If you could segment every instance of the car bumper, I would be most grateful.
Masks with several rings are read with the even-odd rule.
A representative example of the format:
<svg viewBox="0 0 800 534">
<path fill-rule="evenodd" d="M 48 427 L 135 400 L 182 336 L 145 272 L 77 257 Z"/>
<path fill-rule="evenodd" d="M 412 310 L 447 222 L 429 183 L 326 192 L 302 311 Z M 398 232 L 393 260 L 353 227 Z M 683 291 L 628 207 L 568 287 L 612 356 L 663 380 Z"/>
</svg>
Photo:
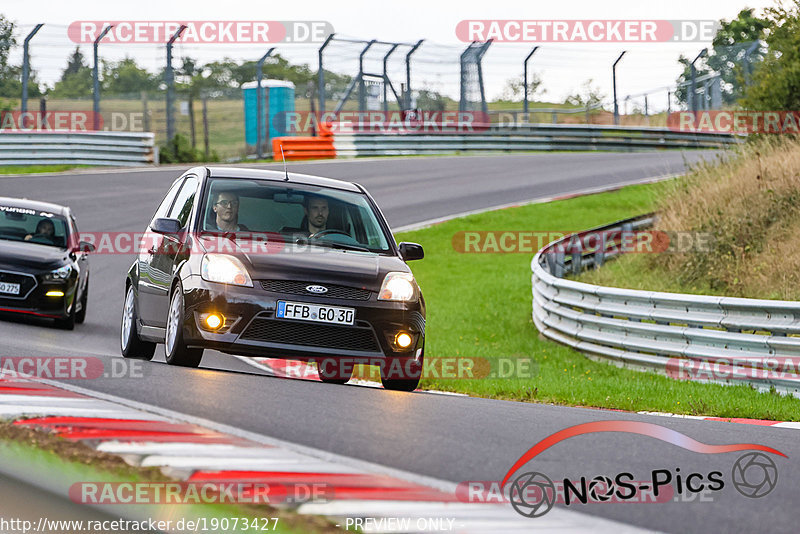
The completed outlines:
<svg viewBox="0 0 800 534">
<path fill-rule="evenodd" d="M 323 357 L 342 357 L 365 361 L 377 359 L 419 357 L 424 343 L 424 308 L 421 302 L 405 303 L 378 301 L 373 291 L 368 300 L 358 300 L 269 291 L 262 288 L 259 281 L 254 281 L 254 287 L 240 287 L 206 282 L 198 276 L 192 276 L 183 280 L 185 308 L 184 336 L 188 345 L 218 350 L 236 355 L 307 360 Z M 352 308 L 355 310 L 355 324 L 351 326 L 276 318 L 275 311 L 279 300 Z M 204 314 L 221 314 L 225 319 L 224 325 L 216 331 L 209 330 L 202 321 Z M 399 331 L 412 335 L 412 344 L 403 350 L 392 342 Z"/>
<path fill-rule="evenodd" d="M 57 282 L 44 282 L 40 279 L 36 279 L 36 285 L 23 295 L 15 297 L 0 295 L 0 313 L 50 318 L 65 318 L 69 316 L 73 305 L 77 284 L 73 279 Z M 59 291 L 64 295 L 48 295 L 48 292 Z"/>
</svg>

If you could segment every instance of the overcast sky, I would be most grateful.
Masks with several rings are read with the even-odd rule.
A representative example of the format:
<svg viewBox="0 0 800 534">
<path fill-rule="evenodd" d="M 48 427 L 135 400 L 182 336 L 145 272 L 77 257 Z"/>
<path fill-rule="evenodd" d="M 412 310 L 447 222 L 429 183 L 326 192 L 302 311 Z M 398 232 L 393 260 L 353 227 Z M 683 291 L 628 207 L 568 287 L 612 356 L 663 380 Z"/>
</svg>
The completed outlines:
<svg viewBox="0 0 800 534">
<path fill-rule="evenodd" d="M 31 43 L 33 66 L 42 80 L 51 84 L 59 77 L 67 56 L 76 47 L 67 36 L 66 27 L 75 20 L 324 20 L 330 22 L 338 35 L 356 38 L 406 42 L 426 39 L 412 66 L 415 89 L 423 86 L 457 95 L 459 74 L 458 56 L 465 45 L 455 35 L 456 24 L 463 19 L 601 19 L 692 20 L 734 18 L 742 8 L 753 7 L 760 11 L 776 2 L 772 0 L 674 0 L 667 2 L 624 0 L 570 0 L 560 1 L 464 0 L 457 2 L 437 2 L 430 0 L 406 0 L 397 2 L 308 0 L 285 2 L 174 0 L 170 1 L 138 0 L 132 2 L 3 0 L 0 12 L 20 25 L 19 37 L 28 32 L 36 22 L 47 24 Z M 651 93 L 651 107 L 665 107 L 666 92 L 655 89 L 673 84 L 680 71 L 676 61 L 680 54 L 695 56 L 707 43 L 685 43 L 598 44 L 594 43 L 544 43 L 532 60 L 531 68 L 543 78 L 544 100 L 561 100 L 591 78 L 604 94 L 611 95 L 611 64 L 622 49 L 629 51 L 618 67 L 618 91 L 621 97 L 647 91 Z M 523 60 L 533 44 L 494 43 L 484 59 L 484 73 L 488 97 L 498 96 L 509 77 L 521 76 Z M 266 49 L 261 45 L 177 44 L 175 52 L 176 57 L 187 55 L 206 61 L 227 56 L 239 59 L 257 59 Z M 164 65 L 164 46 L 101 44 L 101 57 L 112 61 L 130 55 L 152 71 Z M 353 74 L 357 67 L 358 47 L 343 44 L 332 47 L 326 55 L 327 68 Z M 295 61 L 308 62 L 316 69 L 316 45 L 278 44 L 278 52 Z M 400 81 L 403 73 L 402 53 L 398 52 L 390 63 L 390 73 Z M 386 49 L 375 47 L 375 58 L 368 57 L 367 68 L 380 71 L 380 58 Z M 91 61 L 91 45 L 82 45 L 83 54 Z M 22 50 L 16 50 L 12 58 L 20 62 Z"/>
</svg>

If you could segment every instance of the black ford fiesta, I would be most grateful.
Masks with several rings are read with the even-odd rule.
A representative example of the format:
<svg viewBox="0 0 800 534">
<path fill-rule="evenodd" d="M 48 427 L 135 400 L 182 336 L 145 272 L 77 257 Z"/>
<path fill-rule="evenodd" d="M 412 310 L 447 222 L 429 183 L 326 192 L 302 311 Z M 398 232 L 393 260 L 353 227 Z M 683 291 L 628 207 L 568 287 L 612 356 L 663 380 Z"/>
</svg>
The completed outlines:
<svg viewBox="0 0 800 534">
<path fill-rule="evenodd" d="M 425 335 L 425 303 L 407 261 L 423 258 L 422 246 L 411 243 L 396 244 L 388 225 L 372 197 L 358 184 L 312 176 L 264 170 L 200 167 L 191 169 L 174 182 L 152 218 L 136 260 L 127 274 L 121 331 L 121 353 L 128 358 L 152 359 L 157 343 L 164 343 L 168 364 L 197 367 L 206 348 L 236 355 L 316 361 L 321 381 L 342 384 L 350 380 L 354 363 L 379 365 L 384 388 L 409 391 L 417 388 L 423 364 Z"/>
<path fill-rule="evenodd" d="M 78 232 L 76 222 L 69 208 L 48 203 L 0 197 L 0 313 L 51 318 L 62 328 L 73 329 L 76 323 L 82 323 L 86 317 L 89 282 L 89 270 L 88 253 L 95 249 L 92 244 L 77 241 Z"/>
</svg>

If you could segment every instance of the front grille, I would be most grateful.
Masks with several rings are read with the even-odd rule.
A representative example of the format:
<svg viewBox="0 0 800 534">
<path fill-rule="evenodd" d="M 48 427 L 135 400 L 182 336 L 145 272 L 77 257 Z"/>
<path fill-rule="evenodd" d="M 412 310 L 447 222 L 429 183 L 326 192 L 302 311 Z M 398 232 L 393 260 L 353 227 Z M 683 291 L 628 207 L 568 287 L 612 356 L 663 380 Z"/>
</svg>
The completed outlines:
<svg viewBox="0 0 800 534">
<path fill-rule="evenodd" d="M 365 289 L 336 285 L 324 284 L 318 284 L 314 282 L 308 282 L 281 280 L 266 280 L 261 282 L 261 285 L 264 290 L 275 292 L 302 295 L 310 295 L 323 296 L 341 299 L 354 300 L 369 300 L 371 292 Z M 321 285 L 329 290 L 323 294 L 312 293 L 305 289 L 310 285 Z"/>
<path fill-rule="evenodd" d="M 20 284 L 20 293 L 17 295 L 12 295 L 5 293 L 0 293 L 0 299 L 16 299 L 18 300 L 25 299 L 30 292 L 37 284 L 36 280 L 32 275 L 15 273 L 4 271 L 0 271 L 0 282 Z"/>
<path fill-rule="evenodd" d="M 374 352 L 380 351 L 371 326 L 336 326 L 321 324 L 309 324 L 278 319 L 255 318 L 239 338 L 243 340 L 285 344 L 353 351 Z"/>
</svg>

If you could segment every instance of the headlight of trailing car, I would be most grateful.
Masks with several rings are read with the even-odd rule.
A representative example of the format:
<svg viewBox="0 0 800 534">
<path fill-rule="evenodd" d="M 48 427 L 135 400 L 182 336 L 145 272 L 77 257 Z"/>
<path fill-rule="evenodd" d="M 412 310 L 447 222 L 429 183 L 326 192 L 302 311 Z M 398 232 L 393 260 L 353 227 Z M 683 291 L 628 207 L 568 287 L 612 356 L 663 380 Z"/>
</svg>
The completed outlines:
<svg viewBox="0 0 800 534">
<path fill-rule="evenodd" d="M 207 281 L 240 286 L 253 287 L 253 284 L 250 275 L 240 260 L 233 256 L 222 254 L 206 254 L 203 258 L 201 266 L 201 275 L 202 279 Z"/>
<path fill-rule="evenodd" d="M 44 276 L 44 280 L 49 281 L 62 281 L 67 279 L 70 275 L 72 271 L 72 267 L 70 265 L 66 265 L 62 267 L 45 274 Z"/>
<path fill-rule="evenodd" d="M 399 272 L 391 272 L 386 275 L 378 296 L 378 300 L 408 302 L 417 301 L 419 294 L 418 287 L 411 273 Z"/>
</svg>

